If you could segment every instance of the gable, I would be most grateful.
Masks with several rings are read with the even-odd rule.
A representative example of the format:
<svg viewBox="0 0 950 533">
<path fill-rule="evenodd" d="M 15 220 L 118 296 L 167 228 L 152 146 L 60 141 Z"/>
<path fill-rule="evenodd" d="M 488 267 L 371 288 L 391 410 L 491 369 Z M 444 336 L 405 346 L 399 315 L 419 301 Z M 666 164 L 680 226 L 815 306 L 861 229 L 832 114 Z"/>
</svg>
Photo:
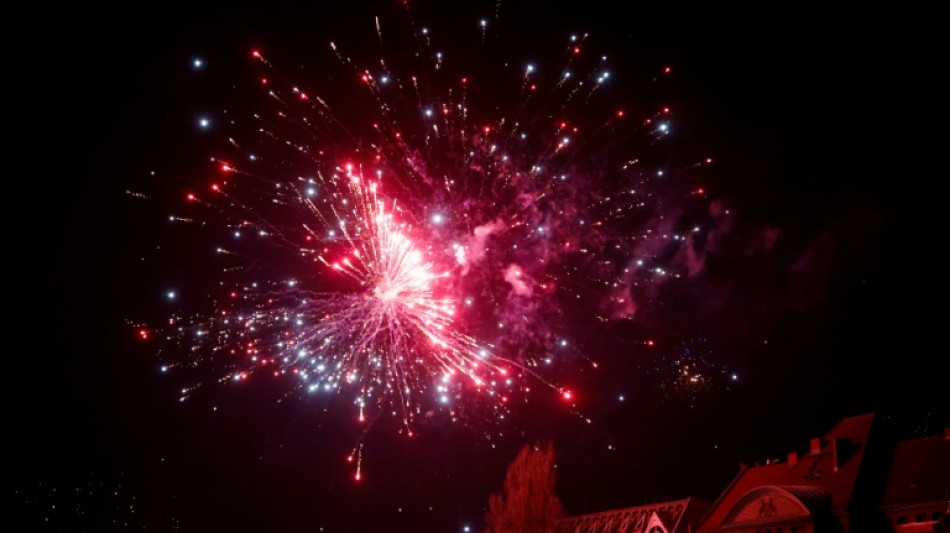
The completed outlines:
<svg viewBox="0 0 950 533">
<path fill-rule="evenodd" d="M 648 533 L 669 533 L 667 526 L 665 525 L 656 512 L 653 512 L 645 530 Z"/>
<path fill-rule="evenodd" d="M 722 526 L 728 525 L 761 522 L 803 517 L 810 517 L 812 512 L 796 497 L 787 491 L 778 487 L 761 487 L 751 491 L 739 499 L 723 520 Z"/>
</svg>

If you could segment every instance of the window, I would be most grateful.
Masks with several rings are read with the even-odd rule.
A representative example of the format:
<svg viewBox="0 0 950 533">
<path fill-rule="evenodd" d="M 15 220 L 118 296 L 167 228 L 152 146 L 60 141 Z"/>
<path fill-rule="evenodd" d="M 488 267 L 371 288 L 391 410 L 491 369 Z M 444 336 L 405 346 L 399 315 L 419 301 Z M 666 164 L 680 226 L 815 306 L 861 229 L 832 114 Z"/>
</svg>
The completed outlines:
<svg viewBox="0 0 950 533">
<path fill-rule="evenodd" d="M 906 524 L 908 520 L 906 516 L 899 516 L 897 522 L 899 524 Z"/>
<path fill-rule="evenodd" d="M 925 514 L 924 513 L 920 513 L 916 515 L 916 522 L 924 522 L 925 518 Z"/>
</svg>

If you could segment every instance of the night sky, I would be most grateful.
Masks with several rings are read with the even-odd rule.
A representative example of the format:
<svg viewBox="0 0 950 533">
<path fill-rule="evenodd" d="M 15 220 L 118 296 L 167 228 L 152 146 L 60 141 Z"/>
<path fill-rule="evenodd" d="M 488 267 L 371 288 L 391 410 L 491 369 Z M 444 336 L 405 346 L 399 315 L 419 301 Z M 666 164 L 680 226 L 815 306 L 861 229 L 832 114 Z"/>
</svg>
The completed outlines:
<svg viewBox="0 0 950 533">
<path fill-rule="evenodd" d="M 14 148 L 8 155 L 8 285 L 14 288 L 8 306 L 7 360 L 12 362 L 8 458 L 14 467 L 8 494 L 19 531 L 456 531 L 479 530 L 490 492 L 500 489 L 506 467 L 523 445 L 552 439 L 558 454 L 558 495 L 570 515 L 695 496 L 714 500 L 744 463 L 785 456 L 845 417 L 873 412 L 904 438 L 933 435 L 950 425 L 946 390 L 945 291 L 941 229 L 944 164 L 938 161 L 941 97 L 932 81 L 934 42 L 922 19 L 902 14 L 732 13 L 632 7 L 618 10 L 604 2 L 563 2 L 552 8 L 508 2 L 468 2 L 452 10 L 422 2 L 411 9 L 453 56 L 477 58 L 480 18 L 491 19 L 486 64 L 502 57 L 552 67 L 571 32 L 590 33 L 588 46 L 611 57 L 612 80 L 597 97 L 636 102 L 642 86 L 648 105 L 671 105 L 676 131 L 655 149 L 674 162 L 707 155 L 714 162 L 702 173 L 682 174 L 704 189 L 698 203 L 727 205 L 732 215 L 697 274 L 636 291 L 637 312 L 616 321 L 597 304 L 604 294 L 589 294 L 558 323 L 573 348 L 550 376 L 576 391 L 576 413 L 560 398 L 539 394 L 504 420 L 426 421 L 412 440 L 398 434 L 399 422 L 382 418 L 363 439 L 363 480 L 357 483 L 345 459 L 360 436 L 351 403 L 287 393 L 281 382 L 261 380 L 242 387 L 206 385 L 191 400 L 179 403 L 179 388 L 188 375 L 160 373 L 157 339 L 139 339 L 139 324 L 161 322 L 172 311 L 164 293 L 172 285 L 196 292 L 213 289 L 215 268 L 207 259 L 210 231 L 195 237 L 166 223 L 169 213 L 183 213 L 185 193 L 205 184 L 222 131 L 202 131 L 200 116 L 219 117 L 252 67 L 251 49 L 261 49 L 281 71 L 337 103 L 351 97 L 335 78 L 329 41 L 339 42 L 365 65 L 377 59 L 374 15 L 380 17 L 385 41 L 398 48 L 407 21 L 400 2 L 351 2 L 324 8 L 216 10 L 201 8 L 86 9 L 32 17 L 37 37 L 8 64 Z M 472 91 L 472 106 L 508 103 L 516 95 L 489 82 Z M 699 385 L 681 378 L 683 360 L 703 375 Z M 667 66 L 673 69 L 669 83 L 643 85 Z M 468 74 L 457 62 L 446 60 L 451 73 Z"/>
</svg>

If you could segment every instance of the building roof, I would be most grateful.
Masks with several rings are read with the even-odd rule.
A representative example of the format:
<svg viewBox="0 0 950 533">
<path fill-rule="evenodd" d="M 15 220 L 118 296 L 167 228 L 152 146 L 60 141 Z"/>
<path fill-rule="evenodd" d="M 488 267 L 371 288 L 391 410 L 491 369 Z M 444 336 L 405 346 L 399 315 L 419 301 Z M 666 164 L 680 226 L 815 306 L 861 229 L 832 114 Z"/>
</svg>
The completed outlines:
<svg viewBox="0 0 950 533">
<path fill-rule="evenodd" d="M 820 439 L 812 439 L 812 447 L 807 454 L 798 459 L 796 454 L 791 454 L 788 462 L 775 462 L 745 467 L 724 491 L 701 522 L 699 531 L 719 528 L 744 497 L 756 489 L 770 487 L 793 494 L 807 507 L 816 497 L 821 499 L 821 505 L 834 513 L 845 511 L 849 504 L 867 444 L 873 420 L 873 413 L 843 419 Z"/>
<path fill-rule="evenodd" d="M 571 533 L 641 533 L 655 526 L 668 533 L 730 531 L 752 526 L 766 528 L 810 522 L 817 529 L 845 524 L 857 531 L 867 530 L 868 524 L 881 524 L 881 510 L 889 516 L 913 514 L 914 522 L 899 522 L 891 526 L 893 531 L 904 533 L 939 530 L 950 522 L 950 427 L 941 435 L 897 442 L 876 436 L 869 452 L 868 444 L 876 416 L 871 413 L 843 419 L 820 438 L 811 439 L 809 450 L 801 456 L 796 452 L 789 453 L 787 461 L 771 460 L 751 466 L 743 466 L 715 502 L 692 498 L 571 517 L 561 522 L 562 530 Z"/>
<path fill-rule="evenodd" d="M 595 533 L 622 531 L 629 532 L 644 531 L 652 519 L 658 519 L 665 530 L 671 533 L 687 531 L 688 526 L 694 525 L 710 505 L 710 501 L 700 498 L 693 497 L 669 502 L 663 502 L 571 517 L 564 520 L 559 524 L 561 531 L 572 533 Z"/>
<path fill-rule="evenodd" d="M 813 486 L 802 487 L 790 486 L 764 486 L 752 490 L 740 498 L 722 521 L 721 526 L 753 522 L 758 523 L 765 521 L 784 520 L 789 518 L 825 516 L 830 506 L 830 494 L 825 488 Z"/>
<path fill-rule="evenodd" d="M 758 466 L 745 466 L 731 483 L 721 494 L 708 512 L 706 517 L 702 520 L 701 524 L 715 524 L 717 528 L 724 520 L 726 516 L 742 496 L 759 487 L 763 486 L 774 485 L 783 473 L 787 471 L 790 466 L 786 463 L 773 463 L 768 465 Z"/>
<path fill-rule="evenodd" d="M 798 460 L 780 479 L 781 485 L 818 486 L 826 488 L 831 494 L 831 512 L 840 512 L 847 509 L 862 462 L 870 433 L 874 414 L 866 414 L 859 416 L 843 419 L 822 438 L 820 451 L 816 452 L 812 451 Z"/>
<path fill-rule="evenodd" d="M 899 442 L 895 447 L 893 459 L 880 506 L 885 509 L 921 502 L 940 500 L 950 501 L 950 436 L 950 429 L 945 434 Z"/>
</svg>

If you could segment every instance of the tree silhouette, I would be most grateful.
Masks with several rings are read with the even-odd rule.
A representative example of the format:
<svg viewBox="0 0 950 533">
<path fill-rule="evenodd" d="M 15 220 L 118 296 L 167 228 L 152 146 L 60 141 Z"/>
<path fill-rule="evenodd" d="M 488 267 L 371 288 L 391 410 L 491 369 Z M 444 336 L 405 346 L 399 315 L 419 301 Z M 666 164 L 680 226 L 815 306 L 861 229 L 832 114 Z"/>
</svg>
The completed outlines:
<svg viewBox="0 0 950 533">
<path fill-rule="evenodd" d="M 555 533 L 558 529 L 558 522 L 564 517 L 562 505 L 554 492 L 556 477 L 554 467 L 554 446 L 549 441 L 543 449 L 537 443 L 533 448 L 525 445 L 508 468 L 501 493 L 492 493 L 489 498 L 489 508 L 486 514 L 484 533 Z"/>
</svg>

